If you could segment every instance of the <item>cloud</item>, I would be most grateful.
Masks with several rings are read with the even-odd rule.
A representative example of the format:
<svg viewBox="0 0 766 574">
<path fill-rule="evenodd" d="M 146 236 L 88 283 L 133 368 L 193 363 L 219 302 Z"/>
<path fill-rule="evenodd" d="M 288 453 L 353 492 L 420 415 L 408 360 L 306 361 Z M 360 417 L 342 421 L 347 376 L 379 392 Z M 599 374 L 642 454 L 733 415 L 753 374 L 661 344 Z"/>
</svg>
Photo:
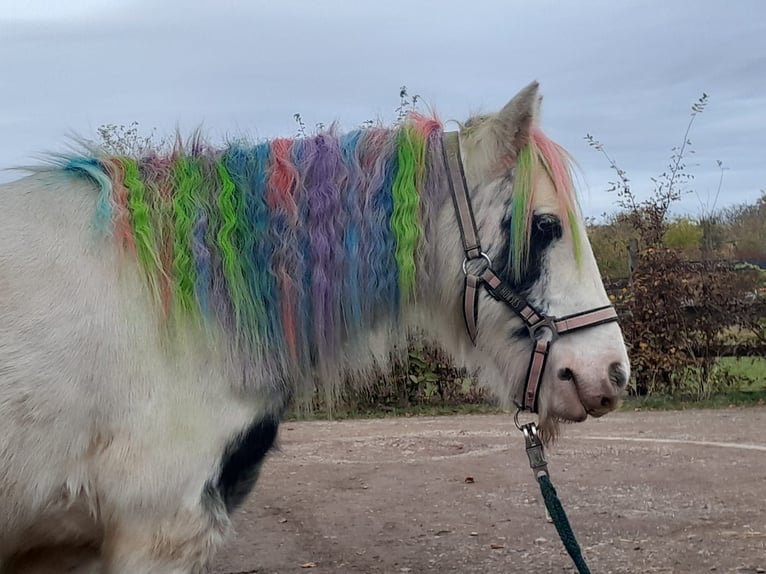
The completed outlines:
<svg viewBox="0 0 766 574">
<path fill-rule="evenodd" d="M 724 4 L 714 0 L 701 0 L 692 4 L 648 0 L 626 3 L 603 0 L 575 2 L 494 0 L 467 5 L 461 0 L 374 3 L 327 0 L 320 3 L 289 0 L 279 2 L 122 0 L 108 4 L 91 0 L 12 0 L 0 19 L 4 50 L 0 71 L 6 87 L 0 96 L 0 167 L 27 163 L 38 151 L 64 146 L 63 135 L 72 130 L 91 136 L 99 124 L 138 121 L 143 128 L 166 132 L 178 127 L 189 130 L 201 124 L 216 137 L 244 133 L 260 138 L 294 134 L 293 114 L 299 111 L 309 126 L 339 120 L 343 127 L 353 127 L 370 118 L 394 119 L 399 87 L 404 83 L 447 119 L 462 119 L 475 111 L 494 111 L 531 79 L 539 79 L 544 96 L 544 129 L 573 153 L 583 169 L 587 185 L 582 202 L 589 216 L 615 210 L 615 198 L 603 192 L 611 178 L 607 164 L 582 138 L 588 132 L 600 139 L 631 177 L 640 193 L 650 192 L 650 176 L 662 173 L 673 146 L 682 141 L 690 106 L 705 90 L 711 101 L 693 129 L 697 193 L 686 197 L 678 209 L 693 213 L 718 184 L 717 158 L 729 166 L 718 205 L 754 200 L 765 183 L 761 150 L 766 149 L 766 58 L 762 49 L 766 20 L 760 0 Z"/>
<path fill-rule="evenodd" d="M 67 22 L 75 22 L 82 19 L 107 14 L 119 6 L 127 4 L 127 0 L 112 0 L 109 5 L 100 0 L 68 0 L 64 2 L 57 0 L 25 0 L 21 1 L 12 1 L 4 3 L 3 13 L 0 21 L 15 23 L 22 22 L 56 22 L 60 23 Z"/>
</svg>

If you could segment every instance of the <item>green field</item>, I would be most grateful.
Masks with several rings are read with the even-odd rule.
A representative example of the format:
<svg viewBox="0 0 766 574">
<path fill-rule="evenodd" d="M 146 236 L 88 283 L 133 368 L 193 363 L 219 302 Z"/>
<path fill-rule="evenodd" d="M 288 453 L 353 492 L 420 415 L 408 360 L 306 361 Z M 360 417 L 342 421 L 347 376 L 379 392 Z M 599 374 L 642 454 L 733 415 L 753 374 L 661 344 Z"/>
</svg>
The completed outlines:
<svg viewBox="0 0 766 574">
<path fill-rule="evenodd" d="M 651 393 L 645 397 L 627 396 L 619 407 L 622 411 L 645 410 L 678 410 L 735 406 L 760 405 L 766 404 L 766 357 L 726 357 L 718 360 L 715 371 L 721 375 L 727 374 L 732 377 L 732 384 L 712 388 L 701 398 L 689 391 L 694 385 L 687 387 L 681 385 L 675 394 Z M 310 413 L 289 411 L 288 420 L 334 419 L 424 416 L 444 416 L 459 414 L 484 414 L 506 412 L 489 400 L 485 403 L 413 405 L 397 407 L 382 407 L 356 408 L 340 405 L 330 413 L 322 409 Z M 694 377 L 700 374 L 696 371 L 689 371 L 685 376 Z"/>
<path fill-rule="evenodd" d="M 697 388 L 696 384 L 686 388 L 682 383 L 675 394 L 654 393 L 644 397 L 627 397 L 621 406 L 621 410 L 650 409 L 677 409 L 716 408 L 736 405 L 763 405 L 766 401 L 766 357 L 724 357 L 717 360 L 715 372 L 730 378 L 731 383 L 724 385 L 714 381 L 702 398 L 688 391 L 689 388 Z M 681 376 L 692 378 L 699 376 L 699 370 L 691 370 Z"/>
<path fill-rule="evenodd" d="M 747 357 L 741 358 L 729 357 L 719 358 L 719 365 L 733 375 L 747 380 L 739 390 L 746 391 L 766 391 L 766 358 L 760 357 Z"/>
</svg>

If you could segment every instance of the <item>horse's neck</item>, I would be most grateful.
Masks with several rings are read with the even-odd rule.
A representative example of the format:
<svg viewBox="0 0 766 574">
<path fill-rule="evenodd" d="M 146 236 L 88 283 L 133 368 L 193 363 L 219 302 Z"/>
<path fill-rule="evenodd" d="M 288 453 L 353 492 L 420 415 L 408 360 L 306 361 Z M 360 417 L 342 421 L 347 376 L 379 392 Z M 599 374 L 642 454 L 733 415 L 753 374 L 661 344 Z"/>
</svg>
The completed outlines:
<svg viewBox="0 0 766 574">
<path fill-rule="evenodd" d="M 460 242 L 460 233 L 452 201 L 446 189 L 441 196 L 438 204 L 432 206 L 431 224 L 424 238 L 418 263 L 418 283 L 416 297 L 406 311 L 413 317 L 412 322 L 449 348 L 453 350 L 464 329 L 461 301 L 464 277 L 461 271 L 462 249 Z"/>
</svg>

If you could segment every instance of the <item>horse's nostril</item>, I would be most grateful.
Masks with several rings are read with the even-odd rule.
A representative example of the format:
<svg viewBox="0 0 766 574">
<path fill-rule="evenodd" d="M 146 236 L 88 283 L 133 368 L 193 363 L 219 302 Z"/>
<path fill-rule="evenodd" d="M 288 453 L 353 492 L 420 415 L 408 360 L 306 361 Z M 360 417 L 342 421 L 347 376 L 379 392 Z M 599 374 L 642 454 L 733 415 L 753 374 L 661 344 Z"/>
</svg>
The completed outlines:
<svg viewBox="0 0 766 574">
<path fill-rule="evenodd" d="M 609 376 L 611 381 L 616 387 L 621 388 L 625 386 L 628 382 L 627 378 L 627 374 L 621 362 L 615 362 L 610 365 L 609 370 Z"/>
<path fill-rule="evenodd" d="M 611 408 L 614 401 L 610 398 L 605 396 L 601 398 L 601 406 L 604 408 Z"/>
</svg>

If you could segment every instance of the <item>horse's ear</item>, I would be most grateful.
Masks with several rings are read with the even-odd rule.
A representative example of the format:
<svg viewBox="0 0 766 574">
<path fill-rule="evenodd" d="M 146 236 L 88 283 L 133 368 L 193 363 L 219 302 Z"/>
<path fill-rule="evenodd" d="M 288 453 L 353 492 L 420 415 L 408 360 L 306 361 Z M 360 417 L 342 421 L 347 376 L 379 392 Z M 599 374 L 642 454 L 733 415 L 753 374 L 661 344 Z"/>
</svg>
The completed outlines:
<svg viewBox="0 0 766 574">
<path fill-rule="evenodd" d="M 514 96 L 496 115 L 493 119 L 493 130 L 497 141 L 497 145 L 504 155 L 510 155 L 512 159 L 517 156 L 519 151 L 529 140 L 531 127 L 537 115 L 542 98 L 539 94 L 539 85 L 538 81 L 533 81 Z"/>
</svg>

